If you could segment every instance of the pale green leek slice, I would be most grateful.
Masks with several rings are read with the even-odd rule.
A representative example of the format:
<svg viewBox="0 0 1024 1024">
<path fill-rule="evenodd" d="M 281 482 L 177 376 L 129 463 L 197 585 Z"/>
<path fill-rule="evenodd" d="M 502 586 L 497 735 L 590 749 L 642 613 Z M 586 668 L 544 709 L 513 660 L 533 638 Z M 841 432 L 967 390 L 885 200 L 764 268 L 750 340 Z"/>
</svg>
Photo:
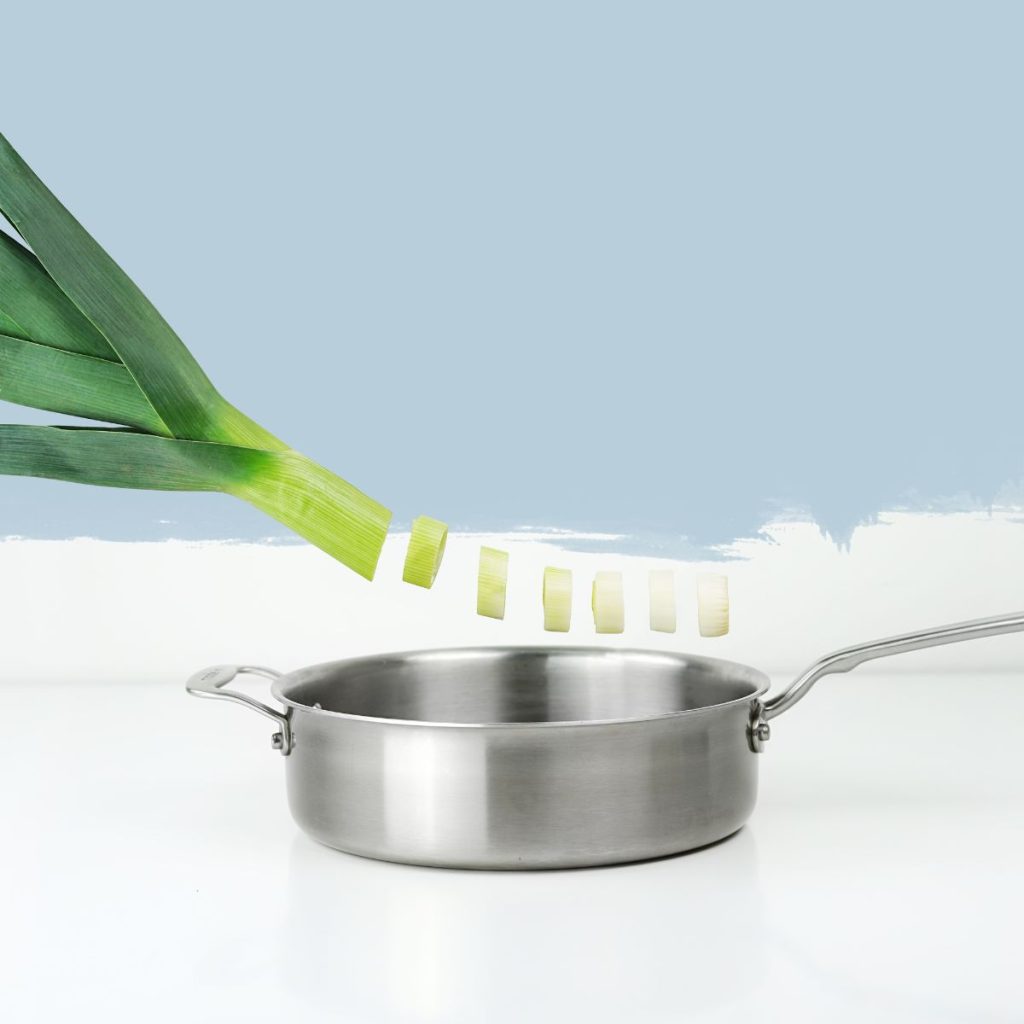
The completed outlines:
<svg viewBox="0 0 1024 1024">
<path fill-rule="evenodd" d="M 443 558 L 446 544 L 448 529 L 445 523 L 427 516 L 420 516 L 413 522 L 403 572 L 403 581 L 428 589 L 433 586 Z"/>
<path fill-rule="evenodd" d="M 729 632 L 729 602 L 728 579 L 725 575 L 715 574 L 699 574 L 697 580 L 698 623 L 700 635 L 704 637 L 717 637 L 725 635 Z"/>
<path fill-rule="evenodd" d="M 624 632 L 624 610 L 623 581 L 621 572 L 611 571 L 598 571 L 595 576 L 592 586 L 592 609 L 596 632 L 603 634 L 617 634 Z"/>
<path fill-rule="evenodd" d="M 553 567 L 545 567 L 543 581 L 544 630 L 549 631 L 568 632 L 571 624 L 573 581 L 571 570 Z"/>
<path fill-rule="evenodd" d="M 649 598 L 650 630 L 674 634 L 677 628 L 677 613 L 674 572 L 670 570 L 651 570 L 649 574 Z"/>
<path fill-rule="evenodd" d="M 509 557 L 507 552 L 487 546 L 481 546 L 478 575 L 477 614 L 496 619 L 503 619 L 505 614 Z"/>
</svg>

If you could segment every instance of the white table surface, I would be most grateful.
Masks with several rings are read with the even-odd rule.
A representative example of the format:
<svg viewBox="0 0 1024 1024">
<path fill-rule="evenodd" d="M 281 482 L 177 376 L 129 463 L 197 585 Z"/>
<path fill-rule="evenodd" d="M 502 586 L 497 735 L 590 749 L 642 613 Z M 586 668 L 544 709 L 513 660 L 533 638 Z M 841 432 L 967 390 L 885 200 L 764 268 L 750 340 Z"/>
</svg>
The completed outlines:
<svg viewBox="0 0 1024 1024">
<path fill-rule="evenodd" d="M 1024 756 L 1024 677 L 886 676 L 862 671 L 822 682 L 804 703 L 778 720 L 763 762 L 761 799 L 750 825 L 725 843 L 690 855 L 618 868 L 519 874 L 444 871 L 376 863 L 322 848 L 295 830 L 285 805 L 281 758 L 269 746 L 270 723 L 229 704 L 190 700 L 176 677 L 136 684 L 0 684 L 5 716 L 0 758 L 6 826 L 0 856 L 4 892 L 0 948 L 4 1021 L 214 1021 L 473 1022 L 658 1022 L 662 1021 L 997 1022 L 1024 1021 Z"/>
</svg>

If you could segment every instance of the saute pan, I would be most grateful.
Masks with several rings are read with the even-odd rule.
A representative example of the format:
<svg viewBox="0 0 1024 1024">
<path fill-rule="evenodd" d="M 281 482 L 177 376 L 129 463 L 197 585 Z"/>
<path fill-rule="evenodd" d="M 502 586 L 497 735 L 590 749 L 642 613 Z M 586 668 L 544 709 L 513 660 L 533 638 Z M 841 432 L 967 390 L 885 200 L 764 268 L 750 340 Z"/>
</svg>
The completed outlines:
<svg viewBox="0 0 1024 1024">
<path fill-rule="evenodd" d="M 1024 612 L 941 627 L 845 648 L 821 658 L 775 696 L 765 696 L 770 680 L 757 669 L 723 660 L 672 653 L 592 647 L 503 647 L 451 649 L 380 655 L 321 664 L 284 675 L 261 667 L 222 665 L 199 671 L 186 685 L 190 694 L 240 702 L 277 722 L 272 745 L 284 755 L 290 808 L 298 825 L 319 842 L 353 854 L 420 865 L 488 869 L 559 868 L 633 861 L 689 850 L 724 838 L 742 827 L 755 806 L 759 757 L 770 737 L 770 721 L 802 699 L 821 676 L 848 671 L 866 661 L 923 648 L 1024 630 Z M 241 672 L 269 677 L 281 711 L 226 686 Z"/>
</svg>

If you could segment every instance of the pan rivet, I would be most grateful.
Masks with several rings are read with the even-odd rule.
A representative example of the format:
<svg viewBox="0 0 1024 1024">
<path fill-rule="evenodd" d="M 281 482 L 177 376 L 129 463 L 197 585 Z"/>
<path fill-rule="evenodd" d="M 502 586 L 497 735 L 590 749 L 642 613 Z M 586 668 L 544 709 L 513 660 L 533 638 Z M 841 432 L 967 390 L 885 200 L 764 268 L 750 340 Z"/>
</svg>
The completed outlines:
<svg viewBox="0 0 1024 1024">
<path fill-rule="evenodd" d="M 272 749 L 279 750 L 283 749 L 284 741 L 283 735 L 280 731 L 272 735 Z"/>
<path fill-rule="evenodd" d="M 771 732 L 770 725 L 766 722 L 760 722 L 754 727 L 753 732 L 756 739 L 761 742 L 767 742 L 770 738 Z"/>
</svg>

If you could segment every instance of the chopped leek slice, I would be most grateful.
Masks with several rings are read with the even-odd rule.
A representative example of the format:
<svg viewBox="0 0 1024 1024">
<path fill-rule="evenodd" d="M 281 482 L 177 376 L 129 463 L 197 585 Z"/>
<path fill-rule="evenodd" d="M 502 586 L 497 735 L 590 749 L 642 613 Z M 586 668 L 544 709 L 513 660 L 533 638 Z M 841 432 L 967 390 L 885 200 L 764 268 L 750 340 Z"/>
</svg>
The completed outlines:
<svg viewBox="0 0 1024 1024">
<path fill-rule="evenodd" d="M 698 621 L 700 635 L 706 637 L 716 637 L 726 635 L 729 630 L 729 606 L 728 579 L 725 575 L 713 574 L 699 574 L 697 581 Z"/>
<path fill-rule="evenodd" d="M 505 614 L 507 581 L 509 556 L 507 552 L 481 545 L 478 576 L 477 611 L 479 615 L 502 620 Z"/>
<path fill-rule="evenodd" d="M 624 609 L 622 573 L 613 571 L 601 571 L 596 573 L 592 586 L 592 608 L 596 632 L 603 634 L 615 634 L 624 632 Z"/>
<path fill-rule="evenodd" d="M 677 626 L 676 598 L 674 572 L 670 570 L 650 570 L 649 578 L 650 630 L 675 634 Z"/>
<path fill-rule="evenodd" d="M 543 586 L 544 627 L 546 631 L 568 632 L 571 624 L 572 596 L 573 583 L 571 570 L 552 567 L 546 567 L 544 571 Z"/>
<path fill-rule="evenodd" d="M 403 573 L 403 581 L 428 589 L 432 587 L 443 558 L 448 531 L 447 524 L 427 516 L 419 516 L 413 523 Z"/>
</svg>

